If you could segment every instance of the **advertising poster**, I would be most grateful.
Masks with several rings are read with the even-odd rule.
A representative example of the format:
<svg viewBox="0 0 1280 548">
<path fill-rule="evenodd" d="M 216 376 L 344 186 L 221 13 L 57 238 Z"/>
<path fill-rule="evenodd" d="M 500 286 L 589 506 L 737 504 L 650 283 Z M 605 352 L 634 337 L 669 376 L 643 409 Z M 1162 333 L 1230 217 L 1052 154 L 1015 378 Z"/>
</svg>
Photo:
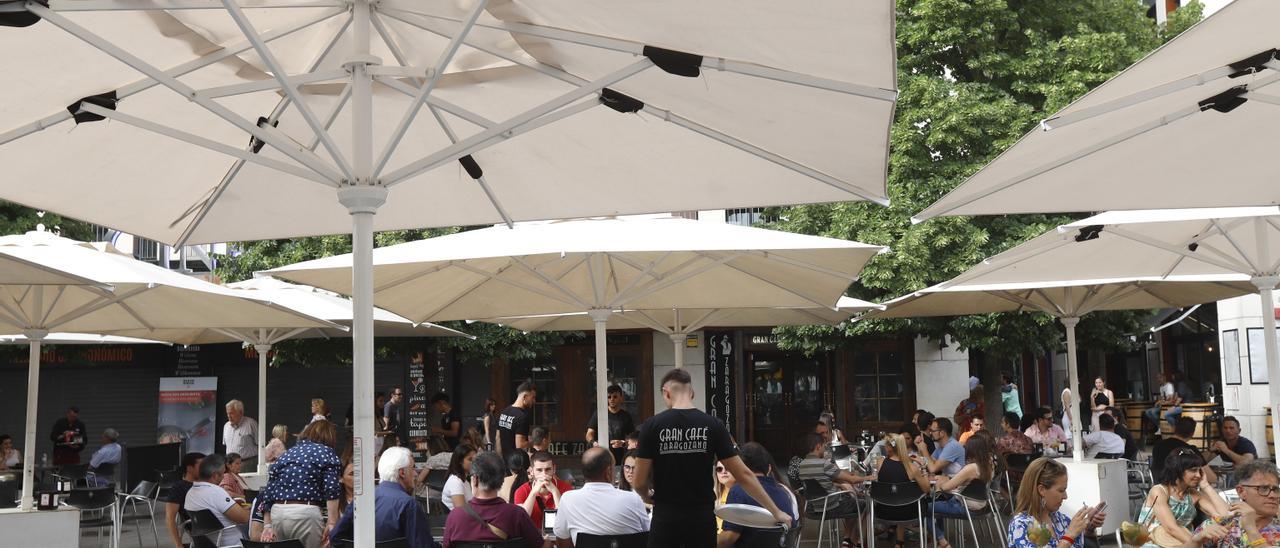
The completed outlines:
<svg viewBox="0 0 1280 548">
<path fill-rule="evenodd" d="M 184 452 L 214 453 L 217 415 L 217 377 L 161 377 L 159 387 L 158 443 L 185 442 Z"/>
<path fill-rule="evenodd" d="M 430 434 L 430 407 L 427 402 L 429 397 L 426 374 L 426 366 L 424 353 L 418 352 L 410 360 L 407 371 L 408 385 L 406 392 L 406 399 L 403 405 L 407 408 L 406 418 L 407 432 L 407 445 L 417 451 L 422 451 Z"/>
</svg>

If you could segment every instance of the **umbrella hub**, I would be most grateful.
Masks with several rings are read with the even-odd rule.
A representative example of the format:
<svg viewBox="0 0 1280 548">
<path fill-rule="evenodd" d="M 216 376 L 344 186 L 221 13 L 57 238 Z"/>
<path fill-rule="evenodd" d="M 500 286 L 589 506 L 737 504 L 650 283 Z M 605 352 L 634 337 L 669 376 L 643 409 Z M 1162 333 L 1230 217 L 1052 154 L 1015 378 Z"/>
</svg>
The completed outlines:
<svg viewBox="0 0 1280 548">
<path fill-rule="evenodd" d="M 46 338 L 50 331 L 43 329 L 27 329 L 22 332 L 25 337 L 30 341 L 35 342 L 41 341 Z"/>
<path fill-rule="evenodd" d="M 1270 275 L 1254 276 L 1249 280 L 1260 290 L 1275 289 L 1279 283 L 1280 285 L 1280 275 L 1272 274 Z"/>
<path fill-rule="evenodd" d="M 613 310 L 608 308 L 598 308 L 594 309 L 591 309 L 587 311 L 589 317 L 595 322 L 599 323 L 607 321 L 613 313 Z"/>
<path fill-rule="evenodd" d="M 388 190 L 385 186 L 364 184 L 345 186 L 338 189 L 338 201 L 348 209 L 351 214 L 363 213 L 374 214 L 387 200 Z"/>
</svg>

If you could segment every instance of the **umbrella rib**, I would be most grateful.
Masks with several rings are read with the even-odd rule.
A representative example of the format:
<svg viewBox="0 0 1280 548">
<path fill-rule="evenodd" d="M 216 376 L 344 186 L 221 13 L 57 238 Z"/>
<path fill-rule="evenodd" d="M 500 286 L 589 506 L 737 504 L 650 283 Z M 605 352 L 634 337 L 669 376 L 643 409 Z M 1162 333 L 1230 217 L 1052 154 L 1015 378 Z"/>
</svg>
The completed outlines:
<svg viewBox="0 0 1280 548">
<path fill-rule="evenodd" d="M 496 125 L 486 129 L 440 151 L 402 167 L 390 173 L 384 178 L 385 186 L 390 187 L 418 174 L 481 149 L 494 139 L 512 137 L 517 127 L 537 122 L 541 118 L 584 97 L 598 92 L 605 87 L 616 83 L 654 66 L 650 59 L 642 58 L 574 90 L 567 92 Z M 599 102 L 591 101 L 592 107 Z"/>
<path fill-rule="evenodd" d="M 224 175 L 210 197 L 200 204 L 193 219 L 178 237 L 175 247 L 182 247 L 193 234 L 231 183 L 238 175 L 247 160 L 237 159 Z M 308 65 L 307 72 L 315 71 L 350 25 L 353 17 L 346 17 L 334 36 L 327 44 L 312 60 Z M 349 82 L 344 88 L 339 100 L 328 116 L 324 125 L 325 131 L 329 129 L 343 106 L 350 97 L 351 87 Z M 292 100 L 286 96 L 279 101 L 267 118 L 273 124 L 278 120 Z M 190 209 L 175 220 L 168 226 L 173 227 L 190 213 Z M 307 149 L 314 151 L 318 138 Z M 250 150 L 254 147 L 252 140 L 246 148 Z"/>
<path fill-rule="evenodd" d="M 496 123 L 470 110 L 438 97 L 433 96 L 426 99 L 426 104 L 437 107 L 481 128 L 493 127 Z M 383 76 L 375 76 L 374 80 L 390 89 L 409 97 L 413 97 L 415 88 L 394 78 Z"/>
<path fill-rule="evenodd" d="M 542 296 L 574 306 L 575 308 L 584 306 L 586 304 L 577 299 L 567 299 L 554 293 L 520 282 L 500 277 L 499 275 L 505 270 L 505 267 L 497 273 L 491 273 L 482 269 L 477 268 L 464 262 L 461 262 L 454 265 L 458 268 L 483 276 L 488 280 L 504 283 Z M 423 317 L 421 321 L 426 321 L 431 318 L 429 315 Z M 468 292 L 475 289 L 478 285 L 472 288 Z M 431 314 L 438 313 L 438 309 Z"/>
<path fill-rule="evenodd" d="M 1035 311 L 1039 311 L 1057 317 L 1061 312 L 1060 310 L 1052 311 L 1048 308 L 1028 299 L 1024 297 L 1013 294 L 1012 292 L 1000 290 L 986 290 L 982 292 L 1018 305 L 1017 312 L 1022 312 L 1022 306 Z"/>
<path fill-rule="evenodd" d="M 153 325 L 146 321 L 131 307 L 126 302 L 119 302 L 118 305 L 135 320 L 148 331 L 156 329 Z"/>
<path fill-rule="evenodd" d="M 423 103 L 434 89 L 468 33 L 474 28 L 477 20 L 487 6 L 488 0 L 474 0 L 474 3 L 466 19 L 461 22 L 461 28 L 457 29 L 445 49 L 441 53 L 436 65 L 424 83 L 416 91 L 414 99 L 408 107 L 388 140 L 383 152 L 373 169 L 371 178 L 376 180 L 381 174 L 411 124 L 420 110 Z"/>
<path fill-rule="evenodd" d="M 248 19 L 235 0 L 223 0 L 224 7 L 242 33 L 251 43 L 261 59 L 306 123 L 320 140 L 343 175 L 349 180 L 354 178 L 352 168 L 328 132 L 323 128 L 312 110 L 299 94 L 296 84 L 290 81 L 290 77 L 279 63 L 271 49 L 263 42 L 256 28 Z"/>
<path fill-rule="evenodd" d="M 1112 147 L 1200 112 L 1199 105 L 1194 105 L 1139 125 L 1080 149 L 982 190 L 971 196 L 955 198 L 955 203 L 950 203 L 937 211 L 928 211 L 938 204 L 929 207 L 925 213 L 916 216 L 920 220 L 948 214 L 955 210 L 979 200 L 998 193 L 1033 178 Z M 948 202 L 948 198 L 963 187 L 963 182 L 960 187 L 955 188 L 937 203 Z"/>
<path fill-rule="evenodd" d="M 204 97 L 212 99 L 231 96 L 286 89 L 284 84 L 278 79 L 253 81 L 246 83 L 212 87 L 199 89 L 195 92 Z M 295 75 L 287 76 L 286 80 L 290 86 L 298 86 L 327 81 L 343 79 L 347 76 L 347 72 L 341 68 L 317 72 L 309 71 Z M 291 101 L 297 100 L 291 96 L 287 98 Z"/>
<path fill-rule="evenodd" d="M 644 266 L 632 264 L 626 259 L 619 257 L 619 260 L 630 265 L 635 269 L 640 271 L 625 287 L 617 291 L 617 295 L 625 294 L 646 278 L 651 278 L 657 280 L 660 278 L 652 274 L 654 268 L 660 263 L 666 260 L 672 253 L 671 251 L 665 251 L 662 256 Z"/>
<path fill-rule="evenodd" d="M 514 224 L 511 218 L 496 196 L 494 192 L 483 175 L 473 178 L 482 189 L 486 196 L 509 229 L 514 228 Z M 443 118 L 436 106 L 428 105 L 428 109 L 432 114 L 437 123 L 452 143 L 456 143 L 458 140 L 456 135 L 447 121 Z"/>
<path fill-rule="evenodd" d="M 1211 219 L 1210 221 L 1221 234 L 1240 256 L 1255 272 L 1260 272 L 1261 265 L 1256 262 L 1231 235 L 1229 231 L 1220 225 L 1218 219 Z M 1210 246 L 1210 250 L 1217 251 L 1216 249 Z"/>
<path fill-rule="evenodd" d="M 867 85 L 835 80 L 768 67 L 752 63 L 704 56 L 700 67 L 704 68 L 852 95 L 883 101 L 894 102 L 897 97 L 897 91 Z M 645 45 L 639 43 L 556 28 L 502 21 L 494 21 L 476 24 L 481 27 L 601 49 L 639 55 L 643 55 Z M 419 17 L 458 22 L 459 18 L 414 12 L 410 3 L 396 0 L 383 0 L 380 11 L 394 11 Z"/>
<path fill-rule="evenodd" d="M 49 7 L 56 11 L 123 11 L 162 10 L 205 10 L 222 9 L 223 5 L 217 0 L 49 0 Z M 275 8 L 345 7 L 349 5 L 349 1 L 339 0 L 311 0 L 304 2 L 290 1 L 256 0 L 252 6 L 253 9 Z"/>
<path fill-rule="evenodd" d="M 1033 288 L 1030 293 L 1040 296 L 1047 303 L 1053 307 L 1053 309 L 1057 311 L 1059 316 L 1066 316 L 1067 314 L 1061 305 L 1053 300 L 1044 292 L 1043 288 Z M 1067 286 L 1066 292 L 1069 297 L 1071 288 Z"/>
<path fill-rule="evenodd" d="M 513 255 L 509 257 L 517 266 L 539 278 L 545 283 L 561 292 L 565 296 L 575 301 L 584 307 L 590 307 L 558 280 L 549 276 L 528 264 L 522 257 Z M 588 260 L 588 266 L 590 269 L 590 264 Z"/>
<path fill-rule="evenodd" d="M 246 40 L 223 48 L 199 58 L 176 66 L 163 72 L 169 76 L 178 77 L 242 53 L 253 46 Z M 0 134 L 0 145 L 52 126 L 71 118 L 73 114 L 65 109 L 60 110 L 37 121 L 13 129 Z M 342 8 L 324 12 L 318 16 L 305 20 L 298 24 L 263 34 L 264 41 L 270 41 L 289 35 L 348 11 Z M 159 82 L 149 77 L 133 82 L 117 89 L 117 99 L 121 100 L 156 86 Z"/>
<path fill-rule="evenodd" d="M 47 323 L 45 329 L 53 330 L 72 320 L 77 319 L 101 309 L 138 295 L 154 287 L 153 285 L 148 284 L 124 293 L 115 295 L 110 298 L 103 297 L 72 310 Z"/>
<path fill-rule="evenodd" d="M 785 256 L 782 250 L 776 250 L 772 251 L 764 250 L 752 250 L 752 254 L 759 255 L 768 260 L 775 260 L 787 264 L 830 276 L 851 280 L 850 283 L 857 280 L 859 276 L 857 272 L 853 273 L 841 272 L 806 261 Z"/>
<path fill-rule="evenodd" d="M 86 102 L 81 104 L 81 110 L 119 121 L 132 126 L 191 144 L 205 149 L 248 161 L 285 173 L 337 188 L 338 184 L 311 170 L 230 146 L 174 128 Z"/>
<path fill-rule="evenodd" d="M 678 329 L 673 329 L 665 325 L 652 316 L 649 312 L 641 310 L 637 310 L 627 314 L 630 320 L 646 325 L 652 329 L 669 335 L 675 333 Z"/>
<path fill-rule="evenodd" d="M 986 259 L 978 265 L 952 279 L 941 283 L 938 287 L 955 287 L 970 282 L 979 277 L 1004 269 L 1009 268 L 1020 263 L 1057 249 L 1073 242 L 1071 238 L 1062 238 L 1042 247 L 1019 253 L 1016 248 Z M 991 265 L 990 269 L 982 270 L 981 265 Z M 997 259 L 1004 259 L 1009 262 L 1005 262 Z"/>
<path fill-rule="evenodd" d="M 1230 66 L 1222 66 L 1214 69 L 1168 82 L 1154 87 L 1064 115 L 1047 118 L 1041 122 L 1041 128 L 1048 131 L 1086 120 L 1134 105 L 1163 97 L 1181 90 L 1203 85 L 1225 77 L 1238 71 Z"/>
<path fill-rule="evenodd" d="M 785 286 L 742 268 L 729 262 L 725 262 L 724 265 L 745 275 L 765 283 L 785 292 L 799 297 L 817 306 L 834 310 L 834 304 L 825 304 L 820 300 L 804 294 L 797 290 L 791 289 Z M 708 254 L 709 256 L 714 257 L 714 254 Z"/>
<path fill-rule="evenodd" d="M 65 293 L 67 286 L 65 285 L 60 285 L 57 292 L 51 302 L 48 303 L 45 307 L 45 311 L 40 319 L 40 323 L 37 325 L 43 325 L 47 321 L 49 316 L 60 300 Z"/>
<path fill-rule="evenodd" d="M 375 286 L 374 293 L 378 293 L 420 278 L 440 271 L 451 266 L 456 266 L 454 261 L 449 261 L 443 264 L 435 265 L 420 271 L 415 271 L 396 279 L 381 285 Z"/>
<path fill-rule="evenodd" d="M 282 137 L 257 126 L 224 106 L 210 99 L 201 97 L 190 87 L 156 67 L 81 26 L 37 3 L 28 2 L 28 9 L 63 30 L 147 76 L 229 123 L 271 145 L 281 152 L 325 178 L 335 183 L 341 182 L 342 177 L 313 153 L 307 153 L 298 147 L 292 146 Z M 89 105 L 88 101 L 81 105 Z"/>
<path fill-rule="evenodd" d="M 1139 233 L 1131 232 L 1115 225 L 1109 225 L 1106 230 L 1108 233 L 1117 235 L 1141 244 L 1157 248 L 1198 261 L 1222 268 L 1232 272 L 1249 274 L 1249 267 L 1234 261 L 1225 262 L 1210 257 L 1198 256 L 1187 250 L 1146 236 Z"/>
<path fill-rule="evenodd" d="M 713 260 L 708 263 L 690 271 L 680 272 L 691 265 L 709 257 L 699 253 L 669 270 L 659 276 L 655 275 L 653 281 L 641 286 L 634 287 L 625 292 L 615 296 L 613 300 L 609 303 L 609 307 L 622 307 L 628 302 L 649 294 L 702 273 L 722 264 L 741 256 L 741 253 L 735 253 L 717 260 Z M 634 290 L 634 295 L 627 293 Z"/>
<path fill-rule="evenodd" d="M 723 308 L 718 308 L 710 310 L 701 317 L 686 325 L 683 330 L 684 333 L 689 333 L 710 325 L 715 321 L 722 317 L 728 315 L 728 311 Z"/>
<path fill-rule="evenodd" d="M 599 308 L 598 304 L 603 300 L 602 291 L 600 287 L 600 283 L 597 279 L 593 259 L 598 255 L 595 253 L 588 253 L 586 264 L 588 277 L 591 287 L 592 294 L 596 305 L 594 308 Z"/>
<path fill-rule="evenodd" d="M 4 292 L 7 299 L 17 306 L 17 309 L 13 308 L 5 299 L 0 299 L 0 306 L 11 318 L 16 326 L 31 326 L 33 323 L 27 316 L 20 303 L 7 288 Z M 25 286 L 29 289 L 33 286 Z"/>
</svg>

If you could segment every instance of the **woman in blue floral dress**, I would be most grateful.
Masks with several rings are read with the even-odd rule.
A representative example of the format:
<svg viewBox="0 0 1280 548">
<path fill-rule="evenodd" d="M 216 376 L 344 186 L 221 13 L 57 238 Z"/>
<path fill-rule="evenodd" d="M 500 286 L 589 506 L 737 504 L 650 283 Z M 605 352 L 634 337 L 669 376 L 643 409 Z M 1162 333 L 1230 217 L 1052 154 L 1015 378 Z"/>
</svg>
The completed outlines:
<svg viewBox="0 0 1280 548">
<path fill-rule="evenodd" d="M 1017 497 L 1014 515 L 1008 527 L 1007 545 L 1011 548 L 1035 548 L 1047 546 L 1055 548 L 1084 548 L 1083 536 L 1086 531 L 1101 526 L 1106 516 L 1105 512 L 1093 507 L 1086 506 L 1070 517 L 1060 511 L 1062 503 L 1066 500 L 1067 470 L 1062 464 L 1048 458 L 1042 457 L 1033 462 L 1026 470 Z"/>
</svg>

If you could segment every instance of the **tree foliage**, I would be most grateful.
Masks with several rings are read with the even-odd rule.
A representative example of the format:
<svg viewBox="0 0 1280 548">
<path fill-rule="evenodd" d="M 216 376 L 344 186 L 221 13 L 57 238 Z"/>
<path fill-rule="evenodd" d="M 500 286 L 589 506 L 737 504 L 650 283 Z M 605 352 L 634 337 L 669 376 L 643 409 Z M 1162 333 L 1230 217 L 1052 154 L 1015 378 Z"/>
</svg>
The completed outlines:
<svg viewBox="0 0 1280 548">
<path fill-rule="evenodd" d="M 43 224 L 48 231 L 76 240 L 89 241 L 94 238 L 93 227 L 87 223 L 55 214 L 41 211 L 14 203 L 0 201 L 0 235 L 21 234 L 31 231 L 36 230 L 38 225 Z"/>
<path fill-rule="evenodd" d="M 874 258 L 848 293 L 872 301 L 884 301 L 949 279 L 981 261 L 1075 217 L 1058 215 L 1022 215 L 936 218 L 913 226 L 909 218 L 937 200 L 1007 148 L 1039 121 L 1125 68 L 1201 18 L 1202 6 L 1194 2 L 1176 11 L 1163 30 L 1145 16 L 1143 3 L 1133 0 L 1077 0 L 1059 3 L 1030 0 L 897 0 L 897 30 L 900 94 L 890 137 L 888 184 L 890 207 L 861 202 L 798 206 L 774 210 L 775 228 L 891 246 L 892 252 Z M 1058 348 L 1061 329 L 1053 319 L 1039 314 L 997 314 L 964 317 L 865 321 L 833 327 L 778 328 L 780 345 L 811 353 L 833 348 L 852 338 L 870 335 L 920 334 L 936 339 L 949 334 L 963 347 L 977 349 L 996 357 Z M 1081 345 L 1108 349 L 1124 346 L 1145 312 L 1094 313 L 1080 324 Z"/>
<path fill-rule="evenodd" d="M 251 278 L 254 272 L 319 258 L 351 252 L 351 235 L 337 235 L 236 243 L 230 256 L 219 257 L 217 273 L 227 283 Z M 527 359 L 551 353 L 551 347 L 560 343 L 565 336 L 557 333 L 525 333 L 506 327 L 483 323 L 441 322 L 445 326 L 473 335 L 477 339 L 443 338 L 431 340 L 439 347 L 456 349 L 459 361 L 489 363 L 495 359 Z M 285 341 L 275 346 L 277 359 L 307 364 L 326 363 L 351 363 L 351 340 L 330 340 Z M 375 234 L 375 246 L 380 247 L 455 233 L 466 229 L 435 229 L 388 231 Z M 375 352 L 378 357 L 405 356 L 422 348 L 422 339 L 377 338 Z"/>
</svg>

